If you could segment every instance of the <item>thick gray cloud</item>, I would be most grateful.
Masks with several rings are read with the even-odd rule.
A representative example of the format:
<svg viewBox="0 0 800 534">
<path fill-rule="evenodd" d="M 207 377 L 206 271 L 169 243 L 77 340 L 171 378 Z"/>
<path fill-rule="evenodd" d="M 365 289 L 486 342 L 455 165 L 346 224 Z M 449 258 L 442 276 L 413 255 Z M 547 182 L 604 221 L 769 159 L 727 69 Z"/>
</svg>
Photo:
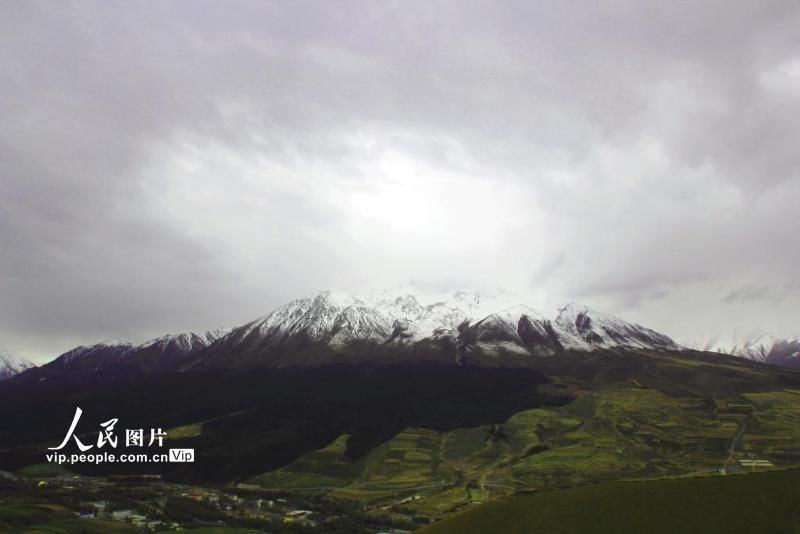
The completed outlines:
<svg viewBox="0 0 800 534">
<path fill-rule="evenodd" d="M 545 311 L 565 299 L 585 301 L 681 337 L 743 327 L 797 333 L 800 299 L 797 201 L 800 197 L 800 70 L 800 6 L 796 1 L 708 2 L 456 2 L 4 2 L 0 8 L 0 345 L 42 361 L 75 344 L 116 337 L 141 340 L 160 333 L 243 323 L 294 297 L 328 287 L 354 291 L 413 279 L 424 286 L 501 286 L 530 295 Z"/>
</svg>

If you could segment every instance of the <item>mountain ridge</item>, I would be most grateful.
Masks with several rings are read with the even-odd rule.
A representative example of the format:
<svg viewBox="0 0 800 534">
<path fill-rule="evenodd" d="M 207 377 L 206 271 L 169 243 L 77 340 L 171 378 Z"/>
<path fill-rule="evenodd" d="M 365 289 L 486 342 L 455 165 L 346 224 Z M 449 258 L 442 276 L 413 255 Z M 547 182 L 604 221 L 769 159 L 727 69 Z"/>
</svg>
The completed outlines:
<svg viewBox="0 0 800 534">
<path fill-rule="evenodd" d="M 40 382 L 62 378 L 73 379 L 96 375 L 106 378 L 124 378 L 128 375 L 138 376 L 172 368 L 176 362 L 184 357 L 208 346 L 228 333 L 230 330 L 221 328 L 201 333 L 190 332 L 175 334 L 169 334 L 152 339 L 140 344 L 119 340 L 108 340 L 89 345 L 81 345 L 67 351 L 44 365 L 31 367 L 13 377 L 17 380 Z"/>
<path fill-rule="evenodd" d="M 13 377 L 31 368 L 37 367 L 33 363 L 26 359 L 1 349 L 0 350 L 0 381 Z"/>
<path fill-rule="evenodd" d="M 427 294 L 410 285 L 399 288 L 375 291 L 363 296 L 328 290 L 291 301 L 256 319 L 238 327 L 199 333 L 190 332 L 163 336 L 138 344 L 121 341 L 108 341 L 71 349 L 36 371 L 43 377 L 75 370 L 85 374 L 111 370 L 117 375 L 235 366 L 285 366 L 317 364 L 361 350 L 356 360 L 380 362 L 381 355 L 406 352 L 436 359 L 454 359 L 459 365 L 478 362 L 496 364 L 506 358 L 515 359 L 556 355 L 565 351 L 584 352 L 621 349 L 668 351 L 680 351 L 689 348 L 735 355 L 762 362 L 789 367 L 800 366 L 800 340 L 762 336 L 757 339 L 729 346 L 718 343 L 682 345 L 660 332 L 584 305 L 571 302 L 559 307 L 555 314 L 549 316 L 530 306 L 523 297 L 503 290 L 491 293 L 463 290 Z"/>
<path fill-rule="evenodd" d="M 711 337 L 691 341 L 685 344 L 699 350 L 728 354 L 752 360 L 779 366 L 800 369 L 800 336 L 778 336 L 768 333 L 761 332 L 742 335 L 737 333 L 726 336 Z"/>
<path fill-rule="evenodd" d="M 256 319 L 238 327 L 201 333 L 191 332 L 161 336 L 139 344 L 116 340 L 76 347 L 62 354 L 35 372 L 39 380 L 47 380 L 63 374 L 90 376 L 95 374 L 120 378 L 164 371 L 184 371 L 194 368 L 264 365 L 305 365 L 312 362 L 323 362 L 354 346 L 376 346 L 387 352 L 419 349 L 425 357 L 454 360 L 462 365 L 469 361 L 487 361 L 506 356 L 516 358 L 550 356 L 566 351 L 586 352 L 601 349 L 625 348 L 663 350 L 681 350 L 680 346 L 670 338 L 640 325 L 573 303 L 561 307 L 555 316 L 549 317 L 528 305 L 523 297 L 501 290 L 493 293 L 459 290 L 443 293 L 425 294 L 412 286 L 397 289 L 377 291 L 362 297 L 329 290 L 291 301 Z"/>
</svg>

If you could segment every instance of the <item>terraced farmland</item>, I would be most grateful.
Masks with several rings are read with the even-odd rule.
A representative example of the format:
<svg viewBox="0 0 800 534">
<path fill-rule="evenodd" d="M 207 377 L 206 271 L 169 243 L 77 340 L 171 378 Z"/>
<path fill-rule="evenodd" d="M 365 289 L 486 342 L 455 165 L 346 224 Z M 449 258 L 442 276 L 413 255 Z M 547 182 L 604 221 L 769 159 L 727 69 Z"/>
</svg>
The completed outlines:
<svg viewBox="0 0 800 534">
<path fill-rule="evenodd" d="M 502 423 L 442 431 L 409 427 L 356 461 L 347 455 L 347 435 L 341 436 L 325 448 L 306 454 L 285 468 L 255 477 L 250 481 L 263 487 L 329 492 L 331 496 L 362 501 L 383 509 L 439 517 L 458 509 L 517 492 L 561 488 L 622 479 L 637 480 L 740 472 L 748 470 L 737 460 L 764 459 L 778 468 L 800 465 L 800 393 L 794 390 L 730 393 L 727 398 L 711 399 L 692 394 L 672 395 L 644 385 L 638 380 L 628 380 L 580 395 L 572 404 L 558 408 L 537 408 L 519 412 Z"/>
</svg>

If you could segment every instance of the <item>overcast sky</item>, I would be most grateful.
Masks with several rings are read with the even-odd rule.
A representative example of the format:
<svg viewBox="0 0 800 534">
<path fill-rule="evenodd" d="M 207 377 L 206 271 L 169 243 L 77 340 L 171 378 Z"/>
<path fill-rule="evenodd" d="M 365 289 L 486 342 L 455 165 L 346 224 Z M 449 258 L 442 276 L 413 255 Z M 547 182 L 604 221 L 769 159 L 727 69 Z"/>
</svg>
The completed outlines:
<svg viewBox="0 0 800 534">
<path fill-rule="evenodd" d="M 141 341 L 165 333 L 242 324 L 291 299 L 330 287 L 352 292 L 413 280 L 426 289 L 503 287 L 530 296 L 545 313 L 564 300 L 583 302 L 681 338 L 745 328 L 800 335 L 800 4 L 797 0 L 609 1 L 320 1 L 42 2 L 11 0 L 0 3 L 0 346 L 41 363 L 78 344 L 113 338 Z"/>
</svg>

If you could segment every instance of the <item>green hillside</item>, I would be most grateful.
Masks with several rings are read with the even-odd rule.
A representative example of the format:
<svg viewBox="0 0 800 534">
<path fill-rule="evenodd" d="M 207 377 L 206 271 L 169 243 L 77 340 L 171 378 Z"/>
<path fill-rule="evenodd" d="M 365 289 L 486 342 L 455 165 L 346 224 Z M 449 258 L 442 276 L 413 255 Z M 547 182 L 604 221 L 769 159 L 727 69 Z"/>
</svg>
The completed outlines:
<svg viewBox="0 0 800 534">
<path fill-rule="evenodd" d="M 409 527 L 440 519 L 516 493 L 541 492 L 611 482 L 709 476 L 800 467 L 800 373 L 715 354 L 690 352 L 612 351 L 588 354 L 565 354 L 528 360 L 525 367 L 477 367 L 423 363 L 254 371 L 223 376 L 183 375 L 142 385 L 87 392 L 76 402 L 101 421 L 111 414 L 129 422 L 159 416 L 158 425 L 171 430 L 170 447 L 196 449 L 199 458 L 193 465 L 159 464 L 164 480 L 202 485 L 220 484 L 272 498 L 282 493 L 298 498 L 327 499 L 361 511 L 382 523 Z M 26 416 L 7 417 L 6 434 L 29 445 L 0 451 L 0 469 L 42 477 L 43 429 L 64 427 L 42 404 L 21 405 Z M 80 476 L 121 472 L 126 464 L 69 466 Z M 125 406 L 130 412 L 103 414 L 106 406 Z M 175 391 L 205 391 L 204 395 L 188 394 L 175 397 Z M 0 404 L 9 415 L 16 403 Z"/>
<path fill-rule="evenodd" d="M 751 474 L 629 482 L 603 483 L 568 489 L 516 495 L 481 505 L 419 530 L 417 534 L 578 534 L 582 533 L 603 534 L 643 533 L 656 534 L 693 533 L 716 534 L 788 534 L 800 532 L 800 507 L 797 500 L 797 489 L 800 484 L 800 469 Z"/>
<path fill-rule="evenodd" d="M 711 359 L 704 361 L 666 355 L 630 362 L 609 360 L 590 378 L 562 375 L 562 384 L 577 396 L 574 402 L 560 407 L 543 407 L 520 411 L 503 421 L 493 424 L 440 431 L 415 427 L 406 429 L 356 460 L 347 455 L 349 435 L 342 435 L 325 448 L 307 453 L 286 467 L 250 478 L 247 482 L 268 489 L 286 489 L 327 493 L 333 497 L 361 501 L 368 506 L 388 512 L 437 519 L 464 508 L 518 492 L 559 489 L 600 482 L 706 476 L 725 472 L 729 474 L 752 471 L 746 462 L 758 460 L 757 470 L 800 467 L 800 390 L 784 388 L 784 384 L 762 368 Z"/>
</svg>

